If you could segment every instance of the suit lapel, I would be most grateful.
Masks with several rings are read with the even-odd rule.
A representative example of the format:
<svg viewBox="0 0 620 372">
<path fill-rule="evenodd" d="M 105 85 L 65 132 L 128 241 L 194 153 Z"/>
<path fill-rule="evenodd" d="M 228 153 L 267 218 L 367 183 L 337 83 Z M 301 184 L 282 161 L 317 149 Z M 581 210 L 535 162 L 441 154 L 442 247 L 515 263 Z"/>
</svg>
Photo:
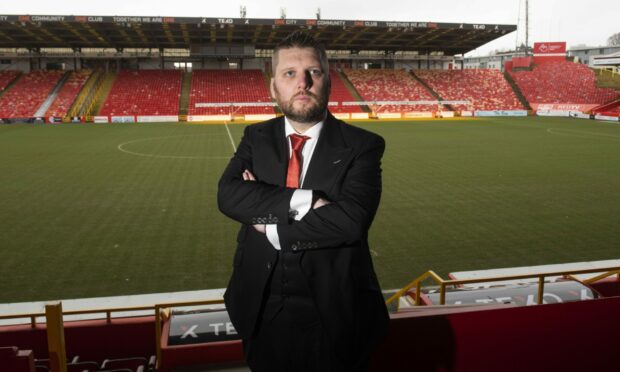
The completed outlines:
<svg viewBox="0 0 620 372">
<path fill-rule="evenodd" d="M 260 126 L 256 129 L 260 138 L 256 143 L 256 146 L 253 148 L 254 166 L 255 175 L 261 180 L 267 183 L 282 186 L 286 184 L 286 176 L 288 164 L 288 145 L 285 136 L 284 125 L 284 121 L 281 116 L 269 125 Z"/>
<path fill-rule="evenodd" d="M 288 168 L 288 145 L 287 140 L 285 136 L 284 123 L 284 118 L 282 115 L 274 127 L 274 132 L 275 138 L 273 143 L 276 143 L 275 149 L 276 155 L 278 162 L 275 166 L 275 170 L 277 173 L 278 184 L 283 186 L 286 185 L 286 180 Z"/>
<path fill-rule="evenodd" d="M 303 187 L 305 189 L 321 190 L 326 191 L 331 187 L 347 163 L 348 156 L 350 155 L 351 149 L 347 146 L 340 129 L 340 123 L 329 113 L 328 113 L 315 148 L 304 180 Z"/>
</svg>

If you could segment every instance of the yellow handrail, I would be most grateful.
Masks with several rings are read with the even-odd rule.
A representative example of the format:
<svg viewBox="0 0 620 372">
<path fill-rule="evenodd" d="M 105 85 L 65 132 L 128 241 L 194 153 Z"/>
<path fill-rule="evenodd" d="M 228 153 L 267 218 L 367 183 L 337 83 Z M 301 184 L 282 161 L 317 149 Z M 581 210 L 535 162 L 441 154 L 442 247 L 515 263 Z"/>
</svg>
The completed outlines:
<svg viewBox="0 0 620 372">
<path fill-rule="evenodd" d="M 412 281 L 393 295 L 386 301 L 386 306 L 395 301 L 416 285 L 416 298 L 415 305 L 420 305 L 421 282 L 431 277 L 440 287 L 440 304 L 445 305 L 446 287 L 467 284 L 485 283 L 492 282 L 534 278 L 538 278 L 538 289 L 537 304 L 542 304 L 543 296 L 544 292 L 545 278 L 554 276 L 569 277 L 579 274 L 583 274 L 604 272 L 605 273 L 589 279 L 583 282 L 589 284 L 612 275 L 617 274 L 620 280 L 620 267 L 609 267 L 605 268 L 585 269 L 580 270 L 560 271 L 501 276 L 470 279 L 465 279 L 445 280 L 432 271 L 428 271 Z M 398 310 L 400 304 L 396 301 L 396 309 Z"/>
<path fill-rule="evenodd" d="M 208 305 L 219 304 L 223 303 L 223 299 L 219 299 L 217 300 L 201 301 L 160 304 L 155 305 L 155 316 L 156 338 L 156 368 L 159 368 L 161 361 L 161 341 L 162 331 L 161 318 L 169 315 L 168 309 L 174 307 L 183 307 L 204 305 Z"/>
</svg>

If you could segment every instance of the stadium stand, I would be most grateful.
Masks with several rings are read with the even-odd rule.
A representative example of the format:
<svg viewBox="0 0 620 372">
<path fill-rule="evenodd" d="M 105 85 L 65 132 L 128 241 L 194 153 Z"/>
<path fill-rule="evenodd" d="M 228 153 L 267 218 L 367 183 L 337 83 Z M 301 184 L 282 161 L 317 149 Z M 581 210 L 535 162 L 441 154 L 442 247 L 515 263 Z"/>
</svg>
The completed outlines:
<svg viewBox="0 0 620 372">
<path fill-rule="evenodd" d="M 7 70 L 5 71 L 0 71 L 0 92 L 4 91 L 8 84 L 9 85 L 20 73 L 20 72 L 12 70 Z"/>
<path fill-rule="evenodd" d="M 603 104 L 620 96 L 620 92 L 616 92 L 612 89 L 602 89 L 597 87 L 595 74 L 585 65 L 564 61 L 535 65 L 532 71 L 509 72 L 527 99 L 531 103 L 561 103 L 584 104 Z"/>
<path fill-rule="evenodd" d="M 454 110 L 522 110 L 524 109 L 512 89 L 499 70 L 489 69 L 476 69 L 474 70 L 416 70 L 415 74 L 425 82 L 436 92 L 440 95 L 443 100 L 466 100 L 471 102 L 471 105 L 453 105 Z"/>
<path fill-rule="evenodd" d="M 341 102 L 350 102 L 357 101 L 346 86 L 339 73 L 333 70 L 330 70 L 331 88 L 330 102 L 338 102 L 337 106 L 333 105 L 329 106 L 329 110 L 334 113 L 362 112 L 360 106 L 343 106 Z"/>
<path fill-rule="evenodd" d="M 51 70 L 53 71 L 40 70 L 24 74 L 0 99 L 0 117 L 5 118 L 11 118 L 32 117 L 47 97 L 64 73 L 63 71 Z"/>
<path fill-rule="evenodd" d="M 234 103 L 272 102 L 263 73 L 259 70 L 193 70 L 188 111 L 188 115 L 226 115 L 231 113 L 231 107 L 196 107 L 196 104 L 205 103 Z M 274 114 L 274 109 L 270 106 L 247 106 L 245 107 L 234 107 L 233 112 L 241 114 Z"/>
<path fill-rule="evenodd" d="M 56 98 L 44 116 L 53 116 L 62 117 L 66 116 L 68 111 L 85 83 L 92 74 L 92 70 L 81 70 L 70 73 L 71 74 L 61 89 Z"/>
<path fill-rule="evenodd" d="M 345 69 L 346 76 L 365 101 L 400 101 L 437 100 L 430 93 L 405 70 L 391 70 L 375 69 L 365 70 Z M 377 111 L 386 112 L 429 111 L 435 111 L 436 106 L 432 105 L 384 105 Z"/>
<path fill-rule="evenodd" d="M 178 70 L 124 70 L 119 73 L 109 94 L 100 111 L 99 115 L 178 115 L 181 86 L 182 72 Z"/>
<path fill-rule="evenodd" d="M 620 99 L 616 100 L 599 106 L 592 109 L 592 114 L 595 114 L 607 116 L 615 116 L 620 117 Z"/>
</svg>

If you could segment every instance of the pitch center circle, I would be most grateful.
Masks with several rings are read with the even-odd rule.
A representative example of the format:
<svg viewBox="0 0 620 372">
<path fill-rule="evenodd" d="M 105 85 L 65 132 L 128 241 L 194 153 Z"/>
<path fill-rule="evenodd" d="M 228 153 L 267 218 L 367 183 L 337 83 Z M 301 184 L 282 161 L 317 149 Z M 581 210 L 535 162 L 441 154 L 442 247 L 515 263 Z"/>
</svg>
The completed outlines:
<svg viewBox="0 0 620 372">
<path fill-rule="evenodd" d="M 205 159 L 209 160 L 212 159 L 230 159 L 230 155 L 228 156 L 213 156 L 203 155 L 199 156 L 195 155 L 183 155 L 161 154 L 137 151 L 133 151 L 129 149 L 130 145 L 134 144 L 167 139 L 185 137 L 197 137 L 193 135 L 177 135 L 175 136 L 163 136 L 144 138 L 134 140 L 125 142 L 118 145 L 117 148 L 121 152 L 136 156 L 153 158 L 164 159 L 194 159 L 192 160 Z"/>
</svg>

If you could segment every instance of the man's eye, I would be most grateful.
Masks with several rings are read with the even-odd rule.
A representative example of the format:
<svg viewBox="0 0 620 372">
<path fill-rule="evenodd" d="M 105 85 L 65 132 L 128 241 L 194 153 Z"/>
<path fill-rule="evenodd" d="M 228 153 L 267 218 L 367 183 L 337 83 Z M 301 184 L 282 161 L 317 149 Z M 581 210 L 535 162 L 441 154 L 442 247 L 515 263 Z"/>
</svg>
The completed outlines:
<svg viewBox="0 0 620 372">
<path fill-rule="evenodd" d="M 294 72 L 292 71 L 286 71 L 285 74 L 286 77 L 292 77 L 294 76 Z"/>
<path fill-rule="evenodd" d="M 312 75 L 320 76 L 322 73 L 323 72 L 319 69 L 314 69 L 310 71 Z"/>
</svg>

